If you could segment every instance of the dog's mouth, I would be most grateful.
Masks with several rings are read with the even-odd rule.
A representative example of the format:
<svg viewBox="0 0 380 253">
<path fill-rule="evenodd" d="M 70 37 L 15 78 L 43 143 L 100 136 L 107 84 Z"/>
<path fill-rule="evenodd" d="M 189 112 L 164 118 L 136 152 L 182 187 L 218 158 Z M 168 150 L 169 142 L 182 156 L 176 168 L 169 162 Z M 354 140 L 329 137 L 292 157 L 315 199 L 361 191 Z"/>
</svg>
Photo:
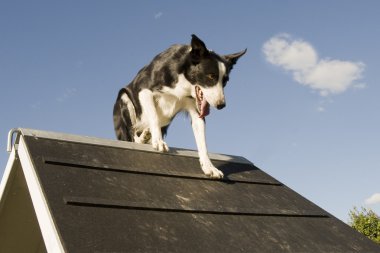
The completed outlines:
<svg viewBox="0 0 380 253">
<path fill-rule="evenodd" d="M 206 117 L 210 112 L 210 106 L 205 97 L 200 87 L 196 85 L 195 88 L 196 100 L 197 108 L 199 113 L 199 117 L 202 118 Z"/>
</svg>

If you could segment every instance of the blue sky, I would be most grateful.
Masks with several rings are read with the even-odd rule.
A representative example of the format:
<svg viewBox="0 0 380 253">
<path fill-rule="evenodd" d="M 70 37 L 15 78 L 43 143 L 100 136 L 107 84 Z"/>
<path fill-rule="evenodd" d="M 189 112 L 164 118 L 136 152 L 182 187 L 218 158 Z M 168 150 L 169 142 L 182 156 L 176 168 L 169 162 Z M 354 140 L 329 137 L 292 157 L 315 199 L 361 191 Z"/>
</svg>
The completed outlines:
<svg viewBox="0 0 380 253">
<path fill-rule="evenodd" d="M 226 89 L 227 107 L 220 111 L 213 110 L 207 119 L 207 140 L 209 151 L 243 156 L 274 177 L 344 221 L 348 220 L 348 212 L 354 206 L 365 206 L 380 214 L 380 88 L 379 84 L 380 30 L 379 1 L 332 0 L 306 1 L 302 0 L 254 1 L 89 1 L 9 1 L 0 1 L 0 151 L 0 176 L 7 162 L 6 143 L 7 132 L 14 127 L 31 128 L 114 139 L 112 120 L 112 108 L 118 90 L 132 79 L 139 69 L 150 61 L 155 55 L 175 43 L 188 44 L 193 33 L 201 37 L 209 48 L 221 54 L 233 53 L 248 48 L 247 54 L 241 58 L 232 72 Z M 167 140 L 168 146 L 196 149 L 189 119 L 181 115 L 172 123 Z"/>
</svg>

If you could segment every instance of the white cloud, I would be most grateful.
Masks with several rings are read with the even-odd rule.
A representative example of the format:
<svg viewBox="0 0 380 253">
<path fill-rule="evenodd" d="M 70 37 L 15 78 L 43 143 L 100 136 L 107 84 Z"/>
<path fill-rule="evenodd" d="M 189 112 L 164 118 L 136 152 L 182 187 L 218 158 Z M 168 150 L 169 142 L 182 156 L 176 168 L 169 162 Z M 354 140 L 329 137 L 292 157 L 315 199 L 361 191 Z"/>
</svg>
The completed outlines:
<svg viewBox="0 0 380 253">
<path fill-rule="evenodd" d="M 306 71 L 310 68 L 316 65 L 318 58 L 317 54 L 311 45 L 307 43 L 300 40 L 298 41 L 290 41 L 290 36 L 286 34 L 281 34 L 283 35 L 276 36 L 272 38 L 264 44 L 263 49 L 268 61 L 272 64 L 282 66 L 284 69 L 292 71 Z"/>
<path fill-rule="evenodd" d="M 370 205 L 379 204 L 380 202 L 380 193 L 375 193 L 367 199 L 365 200 L 365 204 Z"/>
<path fill-rule="evenodd" d="M 41 103 L 42 102 L 38 101 L 36 102 L 35 102 L 29 106 L 34 110 L 39 110 L 41 107 Z"/>
<path fill-rule="evenodd" d="M 318 106 L 317 109 L 318 112 L 325 112 L 325 110 L 326 110 L 324 106 Z"/>
<path fill-rule="evenodd" d="M 342 93 L 349 88 L 365 88 L 365 83 L 354 83 L 361 78 L 365 67 L 364 63 L 337 60 L 333 59 L 319 59 L 317 52 L 310 43 L 299 39 L 293 39 L 289 34 L 282 34 L 273 37 L 264 44 L 262 49 L 267 61 L 274 65 L 279 66 L 286 70 L 291 72 L 295 81 L 310 88 L 319 92 L 323 96 Z"/>
<path fill-rule="evenodd" d="M 61 103 L 62 102 L 63 102 L 70 98 L 76 94 L 77 90 L 76 88 L 67 88 L 63 93 L 61 96 L 56 98 L 56 101 Z"/>
<path fill-rule="evenodd" d="M 322 97 L 318 102 L 318 104 L 316 108 L 316 111 L 320 113 L 322 113 L 326 111 L 328 106 L 333 103 L 333 99 L 330 97 Z"/>
<path fill-rule="evenodd" d="M 154 17 L 156 19 L 158 19 L 162 17 L 163 13 L 161 12 L 159 12 L 155 14 Z"/>
</svg>

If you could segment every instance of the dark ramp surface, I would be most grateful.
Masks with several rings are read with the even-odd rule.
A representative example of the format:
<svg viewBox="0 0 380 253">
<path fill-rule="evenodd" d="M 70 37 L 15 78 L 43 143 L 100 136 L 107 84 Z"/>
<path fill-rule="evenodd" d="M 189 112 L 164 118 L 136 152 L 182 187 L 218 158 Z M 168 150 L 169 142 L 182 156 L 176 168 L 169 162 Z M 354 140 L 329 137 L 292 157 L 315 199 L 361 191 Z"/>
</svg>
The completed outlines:
<svg viewBox="0 0 380 253">
<path fill-rule="evenodd" d="M 171 154 L 164 154 L 131 149 L 24 136 L 27 146 L 54 220 L 66 251 L 71 252 L 260 252 L 308 252 L 319 253 L 380 252 L 380 248 L 342 222 L 265 173 L 252 164 L 213 160 L 214 164 L 225 173 L 226 179 L 222 181 L 210 180 L 203 175 L 197 158 Z"/>
</svg>

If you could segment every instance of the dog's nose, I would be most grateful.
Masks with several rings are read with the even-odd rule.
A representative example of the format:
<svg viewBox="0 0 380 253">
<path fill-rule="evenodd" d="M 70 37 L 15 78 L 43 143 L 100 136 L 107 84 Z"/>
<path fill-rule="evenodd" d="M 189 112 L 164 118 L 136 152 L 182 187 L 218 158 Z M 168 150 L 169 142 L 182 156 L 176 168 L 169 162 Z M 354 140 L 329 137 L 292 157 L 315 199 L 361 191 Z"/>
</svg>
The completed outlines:
<svg viewBox="0 0 380 253">
<path fill-rule="evenodd" d="M 218 104 L 217 107 L 218 110 L 222 109 L 227 105 L 224 103 L 220 103 L 222 104 Z"/>
</svg>

